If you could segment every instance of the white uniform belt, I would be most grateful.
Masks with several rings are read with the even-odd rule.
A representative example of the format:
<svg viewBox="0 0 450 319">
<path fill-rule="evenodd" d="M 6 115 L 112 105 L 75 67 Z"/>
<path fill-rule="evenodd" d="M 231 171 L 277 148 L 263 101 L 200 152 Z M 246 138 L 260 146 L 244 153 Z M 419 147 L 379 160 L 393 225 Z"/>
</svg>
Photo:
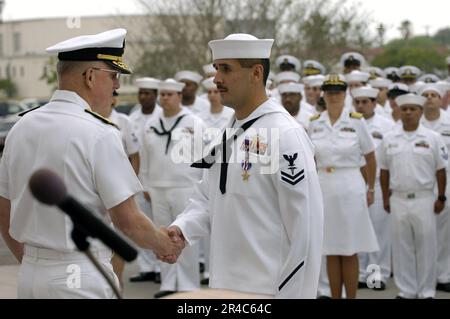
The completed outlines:
<svg viewBox="0 0 450 319">
<path fill-rule="evenodd" d="M 396 191 L 394 190 L 392 194 L 392 196 L 405 199 L 414 199 L 428 197 L 432 196 L 433 198 L 434 194 L 432 190 L 416 191 L 411 191 L 407 192 L 403 191 Z"/>
<path fill-rule="evenodd" d="M 358 167 L 333 167 L 329 166 L 331 167 L 324 167 L 318 168 L 318 170 L 327 173 L 333 173 L 337 171 L 345 171 L 345 170 L 349 171 L 353 171 L 358 170 L 359 172 L 360 168 Z"/>
<path fill-rule="evenodd" d="M 40 259 L 61 260 L 78 260 L 87 258 L 84 253 L 78 251 L 68 252 L 63 252 L 50 249 L 36 247 L 26 244 L 24 247 L 24 255 L 27 256 Z M 94 257 L 101 259 L 111 259 L 112 255 L 111 250 L 106 249 L 102 250 L 98 250 L 92 249 L 91 251 Z"/>
</svg>

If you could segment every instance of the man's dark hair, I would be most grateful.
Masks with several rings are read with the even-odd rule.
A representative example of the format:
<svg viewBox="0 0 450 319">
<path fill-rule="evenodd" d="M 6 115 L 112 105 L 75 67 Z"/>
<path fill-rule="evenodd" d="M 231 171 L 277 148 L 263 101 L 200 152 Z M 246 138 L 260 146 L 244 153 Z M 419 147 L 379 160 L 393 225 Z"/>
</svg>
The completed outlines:
<svg viewBox="0 0 450 319">
<path fill-rule="evenodd" d="M 263 85 L 266 86 L 267 81 L 270 71 L 270 60 L 268 59 L 238 59 L 239 63 L 240 64 L 242 68 L 250 68 L 257 64 L 261 64 L 263 67 Z"/>
</svg>

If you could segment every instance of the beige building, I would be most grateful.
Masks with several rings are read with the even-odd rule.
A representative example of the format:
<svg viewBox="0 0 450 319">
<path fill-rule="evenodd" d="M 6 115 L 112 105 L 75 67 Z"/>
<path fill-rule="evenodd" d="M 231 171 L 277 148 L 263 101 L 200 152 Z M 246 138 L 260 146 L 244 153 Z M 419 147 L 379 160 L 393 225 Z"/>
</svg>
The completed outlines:
<svg viewBox="0 0 450 319">
<path fill-rule="evenodd" d="M 45 48 L 68 38 L 84 34 L 93 34 L 116 28 L 122 27 L 128 30 L 125 59 L 132 68 L 142 52 L 142 48 L 150 42 L 142 37 L 142 30 L 146 27 L 149 18 L 141 15 L 128 15 L 126 16 L 107 16 L 72 18 L 59 18 L 37 19 L 17 21 L 7 21 L 0 24 L 0 79 L 9 79 L 16 85 L 18 98 L 47 98 L 51 95 L 54 88 L 41 78 L 44 73 L 44 69 L 49 65 L 50 56 L 46 54 Z M 133 78 L 129 76 L 122 76 L 120 93 L 131 93 L 134 89 L 132 85 Z M 51 71 L 54 66 L 50 66 Z"/>
</svg>

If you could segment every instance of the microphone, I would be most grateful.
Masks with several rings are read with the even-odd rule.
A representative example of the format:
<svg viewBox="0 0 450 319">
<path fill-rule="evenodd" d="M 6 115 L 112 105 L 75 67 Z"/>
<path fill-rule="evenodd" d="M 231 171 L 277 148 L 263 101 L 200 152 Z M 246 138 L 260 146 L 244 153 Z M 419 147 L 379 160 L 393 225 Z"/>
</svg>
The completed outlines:
<svg viewBox="0 0 450 319">
<path fill-rule="evenodd" d="M 67 189 L 62 179 L 56 174 L 50 170 L 46 169 L 40 169 L 33 173 L 29 181 L 29 185 L 31 192 L 36 199 L 41 202 L 48 205 L 56 205 L 68 215 L 70 216 L 75 227 L 79 228 L 87 235 L 94 238 L 97 238 L 119 255 L 126 261 L 130 262 L 136 259 L 138 252 L 127 240 L 117 233 L 107 225 L 98 217 L 91 212 L 74 198 L 67 194 Z"/>
</svg>

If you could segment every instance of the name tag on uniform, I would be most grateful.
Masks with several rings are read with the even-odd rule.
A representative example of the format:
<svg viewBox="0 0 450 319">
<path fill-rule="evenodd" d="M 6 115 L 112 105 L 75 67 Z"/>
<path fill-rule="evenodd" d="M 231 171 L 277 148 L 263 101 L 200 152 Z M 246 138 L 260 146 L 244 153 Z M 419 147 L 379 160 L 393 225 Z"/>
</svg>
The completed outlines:
<svg viewBox="0 0 450 319">
<path fill-rule="evenodd" d="M 339 131 L 344 132 L 349 132 L 353 133 L 356 132 L 354 128 L 348 127 L 344 127 Z"/>
<path fill-rule="evenodd" d="M 313 133 L 320 133 L 324 131 L 324 129 L 322 128 L 315 128 L 313 131 Z"/>
<path fill-rule="evenodd" d="M 421 141 L 417 143 L 416 142 L 415 147 L 417 147 L 428 148 L 426 149 L 430 148 L 430 146 L 427 142 L 423 141 Z"/>
<path fill-rule="evenodd" d="M 440 134 L 443 136 L 450 137 L 450 131 L 445 131 Z"/>
</svg>

